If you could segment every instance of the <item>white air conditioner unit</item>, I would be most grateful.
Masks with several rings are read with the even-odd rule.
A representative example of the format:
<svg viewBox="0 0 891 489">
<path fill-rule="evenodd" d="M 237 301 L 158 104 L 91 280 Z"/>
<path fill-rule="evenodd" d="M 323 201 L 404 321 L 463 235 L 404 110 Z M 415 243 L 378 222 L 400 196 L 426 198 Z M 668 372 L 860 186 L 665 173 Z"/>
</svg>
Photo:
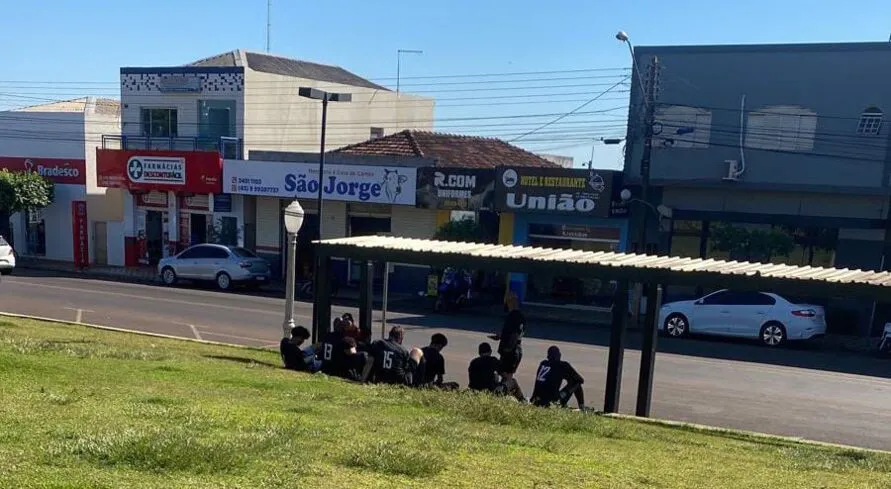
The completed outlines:
<svg viewBox="0 0 891 489">
<path fill-rule="evenodd" d="M 726 176 L 722 178 L 725 181 L 737 181 L 744 171 L 743 167 L 738 160 L 725 160 L 725 163 L 727 163 L 727 171 Z"/>
</svg>

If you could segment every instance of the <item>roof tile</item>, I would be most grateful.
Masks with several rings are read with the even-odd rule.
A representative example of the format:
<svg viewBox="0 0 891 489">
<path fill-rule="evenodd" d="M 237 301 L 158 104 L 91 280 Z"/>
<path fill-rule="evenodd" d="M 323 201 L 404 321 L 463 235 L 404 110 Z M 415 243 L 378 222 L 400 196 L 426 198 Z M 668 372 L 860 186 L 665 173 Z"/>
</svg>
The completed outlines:
<svg viewBox="0 0 891 489">
<path fill-rule="evenodd" d="M 402 156 L 430 158 L 435 159 L 437 167 L 472 168 L 493 168 L 506 165 L 517 166 L 557 167 L 558 165 L 530 152 L 499 139 L 411 130 L 406 130 L 390 135 L 347 146 L 333 151 L 347 154 L 381 156 Z"/>
</svg>

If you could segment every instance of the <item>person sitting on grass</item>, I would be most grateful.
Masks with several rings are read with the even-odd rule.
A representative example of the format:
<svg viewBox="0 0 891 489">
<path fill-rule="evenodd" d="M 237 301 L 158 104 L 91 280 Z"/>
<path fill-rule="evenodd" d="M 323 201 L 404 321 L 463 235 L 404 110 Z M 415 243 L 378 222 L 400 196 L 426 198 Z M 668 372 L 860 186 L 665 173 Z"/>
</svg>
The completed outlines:
<svg viewBox="0 0 891 489">
<path fill-rule="evenodd" d="M 441 353 L 442 349 L 446 347 L 448 343 L 446 336 L 440 333 L 435 333 L 431 338 L 430 344 L 422 349 L 423 355 L 423 361 L 422 384 L 448 390 L 454 390 L 459 387 L 457 383 L 451 382 L 444 382 L 445 366 L 445 361 Z"/>
<path fill-rule="evenodd" d="M 546 407 L 558 402 L 562 407 L 566 407 L 570 398 L 574 395 L 577 401 L 580 410 L 586 410 L 582 385 L 584 380 L 569 363 L 561 360 L 561 352 L 557 346 L 550 346 L 547 352 L 547 358 L 540 363 L 536 375 L 536 380 L 532 397 L 532 403 L 537 406 Z"/>
<path fill-rule="evenodd" d="M 492 355 L 492 348 L 489 343 L 484 342 L 479 345 L 478 350 L 479 356 L 471 361 L 468 368 L 469 383 L 468 386 L 470 390 L 481 391 L 494 392 L 500 380 L 498 372 L 500 363 L 499 359 Z"/>
<path fill-rule="evenodd" d="M 310 332 L 304 326 L 296 326 L 290 330 L 290 338 L 283 338 L 280 343 L 280 351 L 283 363 L 286 369 L 300 371 L 317 372 L 321 366 L 321 362 L 315 359 L 316 349 L 312 346 L 305 349 L 300 348 L 303 343 L 311 337 Z"/>
<path fill-rule="evenodd" d="M 425 372 L 427 367 L 426 359 L 423 350 L 415 347 L 410 350 L 409 355 L 409 361 L 406 369 L 405 378 L 405 385 L 411 387 L 423 387 L 427 385 L 424 381 L 426 376 Z"/>
<path fill-rule="evenodd" d="M 343 347 L 342 356 L 342 361 L 340 365 L 340 369 L 338 376 L 351 381 L 361 381 L 365 366 L 368 362 L 368 358 L 367 353 L 357 351 L 357 343 L 355 339 L 350 337 L 345 337 L 340 345 Z"/>
<path fill-rule="evenodd" d="M 321 371 L 329 375 L 338 375 L 342 370 L 342 362 L 345 348 L 344 343 L 345 338 L 344 331 L 345 321 L 341 318 L 336 318 L 333 322 L 333 330 L 326 333 L 323 336 L 317 353 L 317 357 L 321 362 Z"/>
<path fill-rule="evenodd" d="M 390 329 L 387 339 L 374 341 L 371 346 L 371 352 L 363 374 L 363 380 L 381 383 L 407 385 L 411 383 L 411 361 L 408 350 L 402 345 L 405 333 L 403 328 L 396 326 Z"/>
</svg>

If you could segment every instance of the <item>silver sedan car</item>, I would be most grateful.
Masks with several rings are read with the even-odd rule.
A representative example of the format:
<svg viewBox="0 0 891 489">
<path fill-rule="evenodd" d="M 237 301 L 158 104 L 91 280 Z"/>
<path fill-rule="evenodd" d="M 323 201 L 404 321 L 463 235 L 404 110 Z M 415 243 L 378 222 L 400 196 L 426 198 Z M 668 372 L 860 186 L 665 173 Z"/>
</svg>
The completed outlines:
<svg viewBox="0 0 891 489">
<path fill-rule="evenodd" d="M 216 244 L 199 244 L 191 247 L 174 256 L 162 259 L 158 265 L 158 272 L 164 285 L 174 285 L 181 279 L 212 282 L 221 290 L 230 290 L 235 284 L 261 285 L 269 282 L 271 275 L 270 264 L 247 249 Z"/>
</svg>

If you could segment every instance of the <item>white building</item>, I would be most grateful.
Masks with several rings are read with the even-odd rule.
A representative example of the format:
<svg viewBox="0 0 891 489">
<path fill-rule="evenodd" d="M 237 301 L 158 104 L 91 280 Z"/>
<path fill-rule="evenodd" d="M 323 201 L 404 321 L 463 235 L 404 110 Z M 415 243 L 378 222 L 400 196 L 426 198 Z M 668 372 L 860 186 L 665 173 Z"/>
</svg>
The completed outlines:
<svg viewBox="0 0 891 489">
<path fill-rule="evenodd" d="M 218 150 L 224 158 L 251 161 L 251 151 L 318 152 L 321 133 L 321 102 L 299 97 L 298 87 L 312 87 L 331 92 L 351 93 L 351 103 L 328 103 L 326 147 L 335 148 L 408 129 L 431 129 L 433 124 L 434 100 L 395 92 L 339 67 L 240 50 L 235 50 L 176 67 L 121 68 L 122 129 L 104 139 L 104 148 L 119 151 L 117 155 L 106 153 L 103 160 L 115 163 L 104 183 L 127 189 L 121 226 L 123 264 L 136 266 L 134 246 L 142 250 L 143 245 L 125 244 L 143 240 L 153 243 L 149 263 L 202 236 L 195 223 L 223 224 L 216 212 L 215 194 L 228 193 L 219 181 L 204 211 L 209 217 L 197 221 L 184 215 L 189 208 L 184 204 L 196 191 L 209 192 L 206 186 L 187 183 L 157 186 L 135 185 L 124 169 L 130 158 L 145 157 L 177 158 L 188 176 L 212 177 L 209 166 L 192 162 L 202 159 L 189 155 L 200 150 Z M 233 195 L 227 205 L 226 226 L 233 226 L 240 245 L 277 256 L 282 248 L 279 198 Z M 315 209 L 306 209 L 311 219 Z"/>
<path fill-rule="evenodd" d="M 0 112 L 0 167 L 13 171 L 37 171 L 55 183 L 55 201 L 45 209 L 14 215 L 11 220 L 12 240 L 18 254 L 72 262 L 74 256 L 72 202 L 85 201 L 87 207 L 89 262 L 103 264 L 116 259 L 109 255 L 109 236 L 113 236 L 114 230 L 108 228 L 108 223 L 121 220 L 122 192 L 97 187 L 95 169 L 96 147 L 101 145 L 101 134 L 120 131 L 120 104 L 115 100 L 88 97 Z"/>
</svg>

